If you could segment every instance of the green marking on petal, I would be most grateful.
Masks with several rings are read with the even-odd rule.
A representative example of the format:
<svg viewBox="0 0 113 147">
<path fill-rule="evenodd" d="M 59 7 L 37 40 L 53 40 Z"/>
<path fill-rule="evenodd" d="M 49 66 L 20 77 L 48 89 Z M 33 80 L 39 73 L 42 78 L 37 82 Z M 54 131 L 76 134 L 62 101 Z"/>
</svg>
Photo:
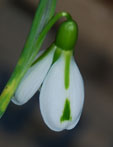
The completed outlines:
<svg viewBox="0 0 113 147">
<path fill-rule="evenodd" d="M 63 113 L 60 119 L 60 123 L 61 122 L 72 120 L 71 113 L 70 104 L 70 100 L 69 102 L 68 97 L 65 102 Z"/>
<path fill-rule="evenodd" d="M 70 50 L 69 52 L 65 52 L 65 68 L 64 75 L 65 73 L 64 78 L 65 78 L 64 80 L 65 84 L 64 82 L 66 91 L 69 87 L 70 81 L 70 64 L 72 53 Z"/>
</svg>

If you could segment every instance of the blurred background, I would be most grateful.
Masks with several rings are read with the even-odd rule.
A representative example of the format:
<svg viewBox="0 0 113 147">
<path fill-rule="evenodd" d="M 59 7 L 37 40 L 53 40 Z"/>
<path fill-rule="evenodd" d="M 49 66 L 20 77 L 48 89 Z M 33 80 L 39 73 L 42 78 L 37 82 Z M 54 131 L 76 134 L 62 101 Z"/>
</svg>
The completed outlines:
<svg viewBox="0 0 113 147">
<path fill-rule="evenodd" d="M 64 147 L 113 147 L 113 1 L 111 0 L 58 0 L 56 12 L 65 10 L 71 13 L 74 18 L 78 23 L 79 27 L 79 37 L 77 45 L 75 49 L 75 59 L 79 67 L 84 79 L 85 87 L 85 102 L 83 112 L 79 123 L 73 130 L 69 131 L 65 131 L 58 133 L 52 131 L 47 128 L 42 119 L 39 108 L 38 101 L 38 93 L 26 104 L 23 106 L 17 106 L 12 103 L 11 102 L 5 114 L 0 121 L 0 147 Z M 38 0 L 0 0 L 0 91 L 1 93 L 12 72 L 16 64 L 24 44 L 31 25 L 36 8 L 38 4 Z M 46 48 L 53 40 L 56 31 L 57 25 L 55 25 L 48 34 L 42 48 Z"/>
</svg>

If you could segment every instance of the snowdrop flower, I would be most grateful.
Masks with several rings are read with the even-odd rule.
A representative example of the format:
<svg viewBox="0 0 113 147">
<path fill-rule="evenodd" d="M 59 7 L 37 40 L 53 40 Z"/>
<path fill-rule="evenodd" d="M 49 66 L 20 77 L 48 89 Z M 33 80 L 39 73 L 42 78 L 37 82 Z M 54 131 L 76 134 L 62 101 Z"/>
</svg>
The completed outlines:
<svg viewBox="0 0 113 147">
<path fill-rule="evenodd" d="M 71 20 L 72 21 L 66 21 L 61 24 L 59 29 L 57 33 L 56 40 L 51 46 L 48 50 L 38 57 L 38 58 L 32 65 L 24 77 L 16 91 L 16 92 L 12 100 L 15 104 L 20 105 L 21 105 L 27 102 L 36 92 L 40 87 L 41 85 L 41 89 L 39 99 L 41 113 L 44 121 L 48 127 L 52 130 L 57 131 L 61 131 L 65 129 L 69 130 L 75 127 L 78 122 L 80 118 L 83 106 L 84 100 L 84 89 L 83 80 L 79 70 L 73 56 L 73 50 L 76 43 L 78 33 L 77 26 L 75 22 Z"/>
</svg>

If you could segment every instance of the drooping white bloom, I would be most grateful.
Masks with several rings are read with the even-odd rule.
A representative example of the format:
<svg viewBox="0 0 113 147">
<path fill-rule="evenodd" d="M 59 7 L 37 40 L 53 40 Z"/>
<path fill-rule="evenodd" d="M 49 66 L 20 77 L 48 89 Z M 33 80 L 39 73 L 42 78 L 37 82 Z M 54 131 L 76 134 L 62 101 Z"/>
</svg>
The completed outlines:
<svg viewBox="0 0 113 147">
<path fill-rule="evenodd" d="M 69 130 L 75 127 L 78 122 L 80 118 L 83 106 L 84 100 L 84 89 L 83 80 L 79 70 L 73 56 L 73 51 L 77 38 L 77 26 L 75 22 L 71 20 L 70 21 L 64 22 L 61 26 L 59 30 L 57 35 L 56 40 L 46 53 L 44 52 L 29 69 L 20 83 L 20 84 L 16 91 L 13 99 L 12 100 L 15 104 L 20 105 L 24 104 L 25 103 L 35 94 L 37 90 L 41 87 L 40 95 L 39 98 L 40 108 L 43 120 L 50 129 L 56 131 L 61 131 L 65 129 Z"/>
<path fill-rule="evenodd" d="M 63 54 L 52 66 L 45 79 L 41 89 L 40 96 L 40 107 L 42 116 L 47 126 L 51 129 L 55 131 L 60 131 L 66 129 L 68 130 L 74 128 L 78 122 L 80 118 L 83 106 L 84 100 L 84 90 L 83 81 L 81 75 L 77 66 L 75 62 L 73 57 L 71 57 L 70 66 L 69 83 L 69 87 L 67 90 L 65 87 L 65 81 L 64 77 L 65 73 L 65 60 Z"/>
</svg>

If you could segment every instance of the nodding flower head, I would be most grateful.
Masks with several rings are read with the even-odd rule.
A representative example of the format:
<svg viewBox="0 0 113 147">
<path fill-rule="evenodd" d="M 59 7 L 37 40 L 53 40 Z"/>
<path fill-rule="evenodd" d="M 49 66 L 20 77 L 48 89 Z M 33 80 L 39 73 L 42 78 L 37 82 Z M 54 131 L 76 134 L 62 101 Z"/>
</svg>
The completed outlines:
<svg viewBox="0 0 113 147">
<path fill-rule="evenodd" d="M 51 129 L 55 131 L 61 131 L 65 129 L 69 130 L 75 127 L 78 122 L 80 118 L 83 106 L 84 100 L 84 89 L 83 80 L 77 65 L 74 59 L 73 54 L 74 46 L 75 46 L 78 34 L 78 30 L 77 26 L 75 22 L 71 20 L 72 21 L 66 21 L 62 23 L 60 27 L 56 36 L 56 41 L 45 51 L 36 59 L 29 69 L 25 75 L 16 91 L 16 92 L 12 100 L 15 104 L 20 105 L 24 104 L 25 103 L 35 94 L 37 90 L 41 87 L 39 99 L 40 109 L 43 119 L 47 126 Z"/>
</svg>

